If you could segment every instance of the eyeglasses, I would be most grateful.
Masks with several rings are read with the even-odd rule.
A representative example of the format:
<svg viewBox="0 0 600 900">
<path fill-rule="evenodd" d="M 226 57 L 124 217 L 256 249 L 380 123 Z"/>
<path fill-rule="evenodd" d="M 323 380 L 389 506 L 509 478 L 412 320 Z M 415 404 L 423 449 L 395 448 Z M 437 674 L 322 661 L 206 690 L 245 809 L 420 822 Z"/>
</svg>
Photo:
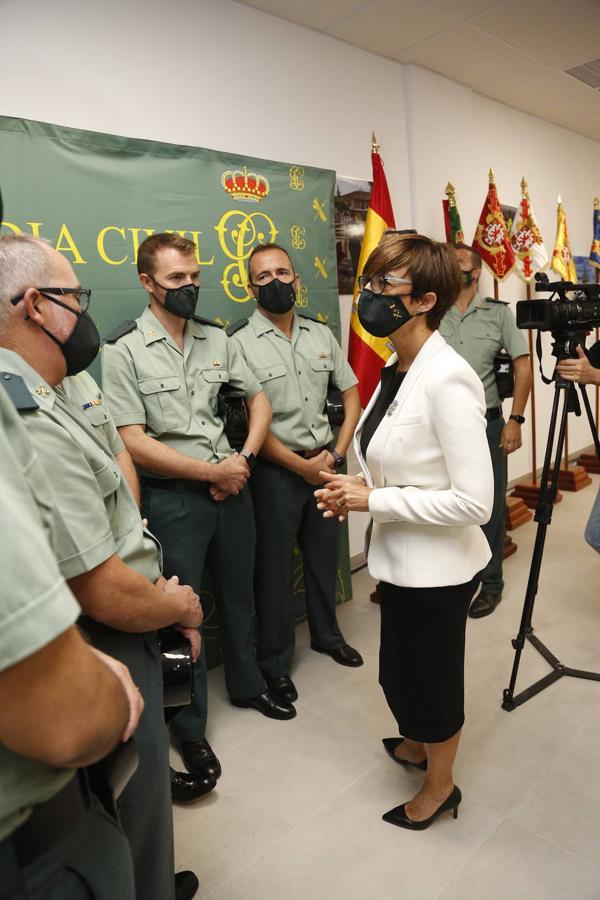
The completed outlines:
<svg viewBox="0 0 600 900">
<path fill-rule="evenodd" d="M 85 312 L 90 305 L 92 292 L 91 289 L 77 288 L 39 287 L 35 289 L 41 294 L 45 296 L 48 294 L 57 294 L 62 296 L 73 295 L 77 300 L 81 312 Z M 25 292 L 11 299 L 10 304 L 15 305 L 21 301 L 25 296 Z M 59 304 L 69 309 L 65 304 Z"/>
<path fill-rule="evenodd" d="M 398 277 L 387 274 L 368 276 L 363 275 L 359 276 L 358 281 L 359 288 L 363 291 L 368 285 L 374 294 L 382 294 L 387 286 L 394 286 L 403 284 L 412 285 L 412 281 L 408 279 Z"/>
</svg>

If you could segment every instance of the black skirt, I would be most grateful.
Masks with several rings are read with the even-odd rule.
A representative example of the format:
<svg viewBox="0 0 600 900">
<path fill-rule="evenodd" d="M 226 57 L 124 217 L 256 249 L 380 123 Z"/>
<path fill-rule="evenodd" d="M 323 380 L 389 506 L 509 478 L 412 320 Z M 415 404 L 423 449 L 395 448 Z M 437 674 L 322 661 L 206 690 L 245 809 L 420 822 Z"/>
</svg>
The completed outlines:
<svg viewBox="0 0 600 900">
<path fill-rule="evenodd" d="M 464 655 L 466 620 L 469 607 L 481 579 L 478 573 L 469 583 L 435 588 L 406 588 L 382 582 L 379 586 L 381 621 L 380 663 L 379 680 L 390 708 L 398 724 L 400 734 L 413 740 L 428 743 L 442 742 L 453 736 L 464 724 Z"/>
</svg>

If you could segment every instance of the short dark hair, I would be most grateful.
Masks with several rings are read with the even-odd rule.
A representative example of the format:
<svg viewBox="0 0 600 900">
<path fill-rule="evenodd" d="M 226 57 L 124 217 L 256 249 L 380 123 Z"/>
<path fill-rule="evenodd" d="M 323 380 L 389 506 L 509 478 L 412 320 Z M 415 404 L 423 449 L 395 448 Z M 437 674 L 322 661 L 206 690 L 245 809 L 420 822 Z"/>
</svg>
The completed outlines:
<svg viewBox="0 0 600 900">
<path fill-rule="evenodd" d="M 171 248 L 185 254 L 190 253 L 196 253 L 196 246 L 193 241 L 175 233 L 161 232 L 148 237 L 139 245 L 137 260 L 137 268 L 138 274 L 146 274 L 152 276 L 156 269 L 156 256 L 159 251 L 166 248 Z"/>
<path fill-rule="evenodd" d="M 277 250 L 282 252 L 287 256 L 293 272 L 295 271 L 292 259 L 288 251 L 282 246 L 276 243 L 271 242 L 266 244 L 259 244 L 255 246 L 249 256 L 247 266 L 249 279 L 251 280 L 251 263 L 254 258 L 261 253 L 271 250 Z"/>
<path fill-rule="evenodd" d="M 442 318 L 458 297 L 462 283 L 462 274 L 452 244 L 437 242 L 424 235 L 403 234 L 389 237 L 375 248 L 367 259 L 362 273 L 367 277 L 384 274 L 398 268 L 405 268 L 412 281 L 413 286 L 412 295 L 417 298 L 428 292 L 435 292 L 438 301 L 426 315 L 426 322 L 430 329 L 434 330 L 438 328 Z"/>
<path fill-rule="evenodd" d="M 481 269 L 483 265 L 482 259 L 478 252 L 471 246 L 462 242 L 460 242 L 454 245 L 456 250 L 466 250 L 470 252 L 471 256 L 471 264 L 473 268 L 477 268 Z"/>
</svg>

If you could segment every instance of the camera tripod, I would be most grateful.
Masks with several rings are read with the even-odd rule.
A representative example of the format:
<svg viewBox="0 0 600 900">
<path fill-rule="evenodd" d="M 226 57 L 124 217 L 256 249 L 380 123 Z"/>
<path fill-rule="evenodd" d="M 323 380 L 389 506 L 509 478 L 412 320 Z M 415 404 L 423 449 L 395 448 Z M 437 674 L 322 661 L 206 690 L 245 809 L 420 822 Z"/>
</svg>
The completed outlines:
<svg viewBox="0 0 600 900">
<path fill-rule="evenodd" d="M 575 383 L 562 380 L 555 372 L 555 391 L 542 472 L 539 497 L 534 518 L 538 525 L 518 636 L 511 643 L 516 651 L 509 686 L 503 692 L 502 708 L 510 712 L 564 676 L 600 681 L 600 674 L 571 668 L 562 664 L 534 633 L 532 617 L 542 562 L 547 529 L 551 523 L 553 506 L 557 494 L 559 474 L 564 445 L 567 420 L 570 411 L 580 416 L 581 411 Z M 551 672 L 515 696 L 514 692 L 521 656 L 527 639 L 551 667 Z M 558 335 L 553 332 L 554 343 L 552 352 L 559 360 L 576 357 L 576 345 L 585 346 L 581 334 Z M 588 397 L 584 385 L 578 385 L 586 412 L 592 435 L 596 453 L 600 459 L 600 443 L 594 422 Z M 556 434 L 557 422 L 559 422 L 558 435 L 551 478 L 550 470 Z M 541 357 L 541 343 L 538 331 L 538 357 Z"/>
</svg>

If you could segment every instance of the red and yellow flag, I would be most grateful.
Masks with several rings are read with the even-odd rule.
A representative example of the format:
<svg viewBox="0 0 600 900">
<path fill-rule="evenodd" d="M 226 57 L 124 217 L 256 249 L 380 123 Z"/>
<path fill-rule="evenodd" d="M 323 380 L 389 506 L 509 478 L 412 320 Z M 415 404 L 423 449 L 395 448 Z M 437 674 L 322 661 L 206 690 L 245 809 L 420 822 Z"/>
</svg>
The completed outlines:
<svg viewBox="0 0 600 900">
<path fill-rule="evenodd" d="M 566 214 L 562 205 L 561 195 L 557 199 L 557 227 L 555 243 L 551 263 L 551 268 L 559 274 L 563 280 L 577 282 L 577 276 L 575 264 L 570 246 L 567 223 Z"/>
<path fill-rule="evenodd" d="M 488 191 L 476 230 L 472 245 L 473 249 L 478 253 L 495 278 L 501 280 L 509 274 L 515 265 L 515 257 L 510 241 L 498 196 L 492 169 L 489 169 L 489 186 Z"/>
<path fill-rule="evenodd" d="M 378 146 L 373 135 L 372 151 L 373 183 L 359 260 L 355 285 L 349 336 L 349 361 L 359 381 L 358 387 L 362 406 L 366 406 L 379 381 L 381 369 L 391 353 L 389 342 L 385 339 L 374 337 L 363 329 L 357 316 L 358 279 L 371 252 L 378 244 L 386 229 L 396 227 L 387 183 L 381 158 L 378 152 Z"/>
<path fill-rule="evenodd" d="M 442 201 L 443 206 L 446 237 L 446 241 L 453 244 L 464 243 L 465 239 L 460 216 L 456 201 L 456 194 L 454 186 L 448 181 L 445 191 L 447 199 Z"/>
</svg>

